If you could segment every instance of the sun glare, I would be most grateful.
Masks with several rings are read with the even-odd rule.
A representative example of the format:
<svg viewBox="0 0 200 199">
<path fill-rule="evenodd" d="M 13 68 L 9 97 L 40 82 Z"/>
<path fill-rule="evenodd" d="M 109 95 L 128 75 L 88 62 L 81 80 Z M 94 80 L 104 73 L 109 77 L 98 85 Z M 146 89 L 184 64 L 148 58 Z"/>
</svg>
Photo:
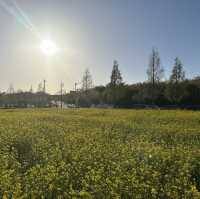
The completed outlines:
<svg viewBox="0 0 200 199">
<path fill-rule="evenodd" d="M 45 55 L 51 56 L 57 53 L 58 51 L 58 49 L 54 42 L 50 40 L 43 40 L 40 45 L 40 47 L 42 51 Z"/>
</svg>

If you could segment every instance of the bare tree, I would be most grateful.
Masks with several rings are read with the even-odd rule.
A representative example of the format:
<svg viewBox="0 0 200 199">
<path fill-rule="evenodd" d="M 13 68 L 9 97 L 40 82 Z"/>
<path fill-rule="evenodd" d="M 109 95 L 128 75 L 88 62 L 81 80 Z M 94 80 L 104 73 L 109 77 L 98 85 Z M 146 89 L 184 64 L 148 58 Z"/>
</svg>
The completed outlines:
<svg viewBox="0 0 200 199">
<path fill-rule="evenodd" d="M 148 94 L 151 98 L 153 104 L 155 100 L 158 92 L 157 92 L 159 88 L 158 87 L 160 82 L 164 76 L 164 70 L 161 65 L 161 62 L 158 50 L 154 48 L 152 50 L 152 54 L 151 54 L 148 68 L 147 72 L 149 84 L 149 89 L 148 89 L 150 93 Z"/>
<path fill-rule="evenodd" d="M 155 85 L 155 84 L 160 82 L 164 75 L 164 70 L 161 66 L 161 62 L 158 50 L 154 48 L 152 50 L 152 55 L 151 53 L 150 60 L 148 70 L 147 69 L 148 80 L 151 84 Z"/>
<path fill-rule="evenodd" d="M 82 81 L 82 87 L 83 91 L 87 91 L 92 88 L 93 84 L 92 79 L 92 77 L 90 73 L 89 69 L 86 69 L 83 76 Z"/>
</svg>

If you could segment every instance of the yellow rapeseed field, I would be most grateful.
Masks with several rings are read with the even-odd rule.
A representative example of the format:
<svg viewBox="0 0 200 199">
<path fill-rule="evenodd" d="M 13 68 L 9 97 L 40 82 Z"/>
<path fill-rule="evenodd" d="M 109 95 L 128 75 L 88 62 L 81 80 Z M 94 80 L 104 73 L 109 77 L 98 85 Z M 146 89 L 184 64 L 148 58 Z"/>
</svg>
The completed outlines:
<svg viewBox="0 0 200 199">
<path fill-rule="evenodd" d="M 127 198 L 146 199 L 150 198 L 175 199 L 187 199 L 200 198 L 200 112 L 186 111 L 140 110 L 130 110 L 78 109 L 70 110 L 48 109 L 37 109 L 31 110 L 26 109 L 22 110 L 0 110 L 0 198 L 86 198 L 109 199 L 116 198 L 129 199 Z"/>
</svg>

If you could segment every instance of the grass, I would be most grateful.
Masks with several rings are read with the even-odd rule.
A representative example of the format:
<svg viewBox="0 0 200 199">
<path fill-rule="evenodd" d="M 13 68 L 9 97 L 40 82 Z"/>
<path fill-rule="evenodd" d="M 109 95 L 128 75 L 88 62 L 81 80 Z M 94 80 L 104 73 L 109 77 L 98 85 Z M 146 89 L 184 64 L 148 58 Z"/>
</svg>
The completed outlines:
<svg viewBox="0 0 200 199">
<path fill-rule="evenodd" d="M 79 109 L 69 110 L 47 109 L 39 109 L 31 110 L 26 109 L 22 110 L 0 110 L 0 174 L 1 178 L 0 185 L 0 198 L 105 198 L 189 198 L 200 198 L 200 112 L 186 111 L 134 110 L 112 110 Z"/>
</svg>

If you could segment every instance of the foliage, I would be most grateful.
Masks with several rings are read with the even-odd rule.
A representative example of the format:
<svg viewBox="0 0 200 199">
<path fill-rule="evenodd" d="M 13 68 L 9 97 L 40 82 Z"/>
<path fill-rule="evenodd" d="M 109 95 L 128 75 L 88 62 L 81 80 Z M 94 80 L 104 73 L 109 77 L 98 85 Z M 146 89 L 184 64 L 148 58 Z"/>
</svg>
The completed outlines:
<svg viewBox="0 0 200 199">
<path fill-rule="evenodd" d="M 148 81 L 141 83 L 137 83 L 130 85 L 124 83 L 119 68 L 118 62 L 114 60 L 110 81 L 106 86 L 99 86 L 93 87 L 92 77 L 88 68 L 85 71 L 82 80 L 82 89 L 76 89 L 79 83 L 75 83 L 75 91 L 71 91 L 62 95 L 62 100 L 64 103 L 79 107 L 94 107 L 95 105 L 99 107 L 104 107 L 108 106 L 113 107 L 130 108 L 139 106 L 143 107 L 145 106 L 182 108 L 199 109 L 200 107 L 200 77 L 198 76 L 191 80 L 185 79 L 185 74 L 182 63 L 179 58 L 176 58 L 172 73 L 168 81 L 162 81 L 164 73 L 164 69 L 162 68 L 159 53 L 157 49 L 153 49 L 152 52 L 147 72 L 148 77 Z M 0 93 L 0 107 L 5 108 L 16 107 L 14 108 L 35 107 L 47 107 L 54 106 L 56 101 L 59 105 L 61 100 L 60 92 L 54 95 L 52 95 L 45 93 L 45 80 L 43 86 L 40 82 L 38 92 L 34 93 L 32 87 L 29 92 L 21 92 L 15 93 L 12 84 L 8 90 L 8 93 Z"/>
<path fill-rule="evenodd" d="M 1 177 L 0 186 L 0 198 L 100 198 L 136 198 L 140 199 L 144 198 L 163 198 L 170 199 L 183 198 L 187 199 L 196 198 L 200 198 L 200 166 L 199 162 L 200 158 L 200 112 L 184 111 L 137 110 L 98 110 L 92 109 L 66 110 L 48 109 L 44 110 L 41 109 L 37 110 L 1 110 L 0 119 L 0 173 Z"/>
<path fill-rule="evenodd" d="M 169 100 L 174 103 L 178 103 L 182 100 L 185 95 L 185 91 L 186 91 L 185 87 L 185 83 L 182 82 L 185 80 L 185 72 L 184 72 L 182 63 L 178 57 L 177 59 L 176 57 L 174 66 L 172 72 L 172 73 L 170 77 L 170 80 L 167 86 L 166 93 Z"/>
<path fill-rule="evenodd" d="M 185 73 L 183 69 L 183 66 L 181 61 L 177 56 L 175 59 L 175 63 L 173 68 L 172 73 L 170 77 L 170 82 L 177 84 L 185 80 Z"/>
<path fill-rule="evenodd" d="M 106 103 L 115 105 L 115 106 L 120 103 L 125 95 L 126 90 L 123 81 L 120 70 L 119 69 L 119 65 L 117 61 L 115 60 L 114 59 L 113 67 L 111 75 L 110 82 L 106 87 L 104 94 L 105 101 Z"/>
<path fill-rule="evenodd" d="M 121 71 L 120 73 L 118 62 L 115 60 L 113 64 L 113 68 L 112 70 L 111 77 L 110 86 L 113 87 L 120 86 L 122 84 L 122 80 Z"/>
</svg>

